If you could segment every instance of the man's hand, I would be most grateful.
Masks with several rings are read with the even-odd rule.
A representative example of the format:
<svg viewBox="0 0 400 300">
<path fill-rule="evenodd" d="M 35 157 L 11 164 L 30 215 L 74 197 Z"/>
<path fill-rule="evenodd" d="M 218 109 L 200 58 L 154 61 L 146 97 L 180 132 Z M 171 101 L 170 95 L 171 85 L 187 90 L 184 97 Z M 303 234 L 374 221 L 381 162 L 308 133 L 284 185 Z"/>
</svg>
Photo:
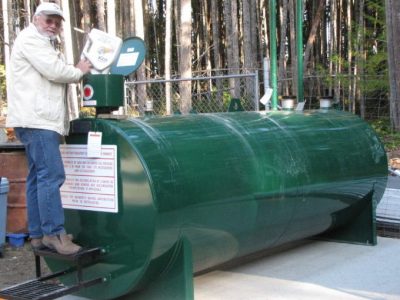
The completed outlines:
<svg viewBox="0 0 400 300">
<path fill-rule="evenodd" d="M 85 58 L 84 58 L 80 60 L 75 67 L 81 70 L 83 73 L 84 74 L 88 73 L 91 69 L 92 67 L 92 63 L 91 65 L 90 61 Z"/>
</svg>

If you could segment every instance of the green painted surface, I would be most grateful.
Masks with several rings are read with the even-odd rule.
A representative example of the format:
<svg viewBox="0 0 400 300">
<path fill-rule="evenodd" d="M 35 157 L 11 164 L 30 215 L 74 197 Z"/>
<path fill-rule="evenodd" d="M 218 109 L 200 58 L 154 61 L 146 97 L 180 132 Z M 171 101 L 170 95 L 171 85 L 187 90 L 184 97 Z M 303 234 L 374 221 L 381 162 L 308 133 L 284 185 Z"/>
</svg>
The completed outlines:
<svg viewBox="0 0 400 300">
<path fill-rule="evenodd" d="M 89 98 L 84 98 L 83 105 L 86 106 L 105 107 L 109 108 L 112 107 L 117 108 L 124 105 L 124 79 L 122 75 L 110 74 L 89 74 L 84 76 L 83 80 L 83 84 L 84 88 L 87 86 L 91 86 L 93 90 L 93 95 Z"/>
<path fill-rule="evenodd" d="M 229 105 L 228 110 L 228 112 L 235 112 L 244 111 L 244 109 L 239 98 L 232 98 Z"/>
<path fill-rule="evenodd" d="M 269 15 L 270 39 L 269 38 L 270 48 L 270 85 L 273 90 L 272 94 L 271 103 L 271 109 L 276 111 L 278 106 L 278 95 L 277 62 L 277 56 L 278 58 L 277 49 L 277 43 L 276 20 L 276 16 L 277 12 L 276 7 L 276 0 L 269 0 L 269 8 L 270 6 Z"/>
<path fill-rule="evenodd" d="M 110 299 L 142 288 L 168 271 L 176 253 L 177 242 L 183 239 L 191 244 L 192 251 L 193 271 L 199 271 L 259 250 L 342 228 L 359 215 L 367 212 L 372 201 L 379 201 L 385 188 L 387 177 L 387 164 L 386 155 L 382 145 L 371 128 L 359 118 L 350 114 L 331 110 L 306 112 L 271 112 L 267 114 L 251 112 L 187 115 L 119 120 L 90 119 L 76 121 L 74 128 L 84 128 L 89 123 L 91 130 L 103 132 L 103 144 L 118 145 L 118 174 L 119 210 L 118 214 L 71 210 L 66 210 L 67 230 L 77 236 L 77 242 L 87 247 L 96 246 L 104 247 L 109 253 L 97 264 L 84 270 L 85 279 L 102 276 L 109 280 L 105 283 L 87 290 L 80 295 L 96 299 Z M 69 144 L 86 144 L 86 134 L 71 133 L 67 140 Z M 53 269 L 66 267 L 61 263 L 50 262 Z"/>
<path fill-rule="evenodd" d="M 304 75 L 303 71 L 304 67 L 304 58 L 303 35 L 303 20 L 304 16 L 303 5 L 303 0 L 297 0 L 296 5 L 296 41 L 297 63 L 297 96 L 298 102 L 304 102 Z"/>
</svg>

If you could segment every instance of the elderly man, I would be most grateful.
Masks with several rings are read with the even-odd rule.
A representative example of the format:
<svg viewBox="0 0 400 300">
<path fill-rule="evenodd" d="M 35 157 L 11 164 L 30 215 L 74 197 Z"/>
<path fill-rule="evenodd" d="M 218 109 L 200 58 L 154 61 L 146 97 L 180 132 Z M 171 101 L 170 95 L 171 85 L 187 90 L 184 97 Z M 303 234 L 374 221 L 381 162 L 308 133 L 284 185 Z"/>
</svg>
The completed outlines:
<svg viewBox="0 0 400 300">
<path fill-rule="evenodd" d="M 76 253 L 82 248 L 71 241 L 71 236 L 66 234 L 64 226 L 64 213 L 61 202 L 60 188 L 65 179 L 64 169 L 59 147 L 62 136 L 68 133 L 69 128 L 68 109 L 66 99 L 66 87 L 68 83 L 78 82 L 84 74 L 90 71 L 91 65 L 87 60 L 81 60 L 76 66 L 68 65 L 64 62 L 62 54 L 53 47 L 53 42 L 62 29 L 63 14 L 59 6 L 54 3 L 42 3 L 37 7 L 32 23 L 19 34 L 12 50 L 8 86 L 8 113 L 6 127 L 14 127 L 17 136 L 25 147 L 29 168 L 26 192 L 29 231 L 32 247 L 37 248 L 44 246 L 54 249 L 60 254 L 69 255 Z"/>
</svg>

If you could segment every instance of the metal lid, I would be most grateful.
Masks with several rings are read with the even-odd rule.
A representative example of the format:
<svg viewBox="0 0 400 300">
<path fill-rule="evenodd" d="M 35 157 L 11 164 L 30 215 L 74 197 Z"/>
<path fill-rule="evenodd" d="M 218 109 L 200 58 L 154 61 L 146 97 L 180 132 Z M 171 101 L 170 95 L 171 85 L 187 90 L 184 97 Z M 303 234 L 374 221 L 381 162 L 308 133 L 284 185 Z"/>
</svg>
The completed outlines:
<svg viewBox="0 0 400 300">
<path fill-rule="evenodd" d="M 327 109 L 332 107 L 332 98 L 323 98 L 319 99 L 320 104 L 320 108 L 322 108 Z"/>
<path fill-rule="evenodd" d="M 294 109 L 295 105 L 295 98 L 283 98 L 281 101 L 281 103 L 282 109 L 286 110 L 290 110 Z"/>
<path fill-rule="evenodd" d="M 131 37 L 124 40 L 119 54 L 117 58 L 112 65 L 110 70 L 110 74 L 117 74 L 127 76 L 137 70 L 144 60 L 146 53 L 146 49 L 144 41 L 138 37 Z"/>
</svg>

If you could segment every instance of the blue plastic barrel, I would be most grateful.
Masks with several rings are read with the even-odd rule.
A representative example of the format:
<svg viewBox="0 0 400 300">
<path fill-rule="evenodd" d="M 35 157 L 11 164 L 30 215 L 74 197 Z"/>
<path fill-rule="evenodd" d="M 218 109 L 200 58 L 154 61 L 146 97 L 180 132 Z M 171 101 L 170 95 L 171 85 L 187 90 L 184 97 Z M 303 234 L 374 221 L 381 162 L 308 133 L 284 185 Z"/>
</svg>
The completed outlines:
<svg viewBox="0 0 400 300">
<path fill-rule="evenodd" d="M 4 177 L 0 177 L 0 254 L 1 256 L 2 252 L 5 242 L 6 230 L 6 225 L 7 205 L 7 196 L 9 189 L 9 184 L 8 179 Z"/>
</svg>

